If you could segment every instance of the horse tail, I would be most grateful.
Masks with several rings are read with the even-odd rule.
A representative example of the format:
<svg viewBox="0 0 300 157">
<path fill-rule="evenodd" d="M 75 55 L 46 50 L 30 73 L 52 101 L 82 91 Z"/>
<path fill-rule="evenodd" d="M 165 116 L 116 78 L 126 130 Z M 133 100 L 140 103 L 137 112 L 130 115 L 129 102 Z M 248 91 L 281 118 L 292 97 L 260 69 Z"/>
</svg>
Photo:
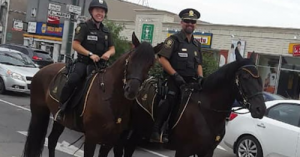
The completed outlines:
<svg viewBox="0 0 300 157">
<path fill-rule="evenodd" d="M 50 110 L 49 112 L 48 108 L 44 108 L 41 110 L 32 110 L 32 115 L 28 131 L 28 135 L 26 141 L 23 154 L 23 157 L 40 157 L 42 153 L 44 147 L 45 137 L 46 137 L 49 120 Z"/>
</svg>

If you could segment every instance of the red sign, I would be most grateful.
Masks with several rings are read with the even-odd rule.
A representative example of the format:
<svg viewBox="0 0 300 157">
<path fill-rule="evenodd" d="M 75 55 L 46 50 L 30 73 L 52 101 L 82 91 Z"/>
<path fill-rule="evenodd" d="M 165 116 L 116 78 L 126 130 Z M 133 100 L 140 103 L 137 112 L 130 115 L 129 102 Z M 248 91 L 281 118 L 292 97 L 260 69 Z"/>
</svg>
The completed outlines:
<svg viewBox="0 0 300 157">
<path fill-rule="evenodd" d="M 300 45 L 294 45 L 293 48 L 293 56 L 300 56 Z"/>
<path fill-rule="evenodd" d="M 52 24 L 58 24 L 56 25 L 60 24 L 60 18 L 56 16 L 52 16 L 48 15 L 47 23 Z"/>
</svg>

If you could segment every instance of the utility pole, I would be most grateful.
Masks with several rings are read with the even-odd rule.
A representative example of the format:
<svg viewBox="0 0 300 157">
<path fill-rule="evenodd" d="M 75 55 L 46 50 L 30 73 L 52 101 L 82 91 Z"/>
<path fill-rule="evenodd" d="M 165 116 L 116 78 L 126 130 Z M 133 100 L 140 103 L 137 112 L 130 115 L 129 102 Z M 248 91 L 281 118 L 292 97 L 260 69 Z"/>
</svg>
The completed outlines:
<svg viewBox="0 0 300 157">
<path fill-rule="evenodd" d="M 74 29 L 74 22 L 78 20 L 74 18 L 76 15 L 80 15 L 81 13 L 81 7 L 77 6 L 78 4 L 78 0 L 72 0 L 72 5 L 68 5 L 67 8 L 68 13 L 70 13 L 70 19 L 66 19 L 64 23 L 64 30 L 63 37 L 63 41 L 66 41 L 66 43 L 63 43 L 62 46 L 62 53 L 65 54 L 65 62 L 66 64 L 70 63 L 71 59 L 72 46 L 72 42 Z M 74 11 L 75 10 L 77 11 Z"/>
<path fill-rule="evenodd" d="M 5 24 L 2 26 L 4 27 L 3 31 L 2 35 L 3 33 L 2 40 L 2 44 L 5 44 L 6 43 L 7 33 L 8 22 L 9 12 L 10 4 L 10 0 L 7 0 L 3 3 L 6 3 L 6 9 Z"/>
</svg>

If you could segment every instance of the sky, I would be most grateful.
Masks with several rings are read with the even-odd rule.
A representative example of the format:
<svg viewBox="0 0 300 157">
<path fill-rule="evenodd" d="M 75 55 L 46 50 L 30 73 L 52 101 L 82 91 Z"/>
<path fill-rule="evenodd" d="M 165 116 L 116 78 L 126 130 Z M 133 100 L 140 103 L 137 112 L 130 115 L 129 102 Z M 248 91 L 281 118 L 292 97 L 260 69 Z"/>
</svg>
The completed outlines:
<svg viewBox="0 0 300 157">
<path fill-rule="evenodd" d="M 124 0 L 130 2 L 142 4 L 142 1 L 148 1 L 148 6 L 157 9 L 164 10 L 178 14 L 182 10 L 186 8 L 193 8 L 197 10 L 202 14 L 200 20 L 216 24 L 231 24 L 235 25 L 258 26 L 280 27 L 289 28 L 300 28 L 300 0 Z"/>
</svg>

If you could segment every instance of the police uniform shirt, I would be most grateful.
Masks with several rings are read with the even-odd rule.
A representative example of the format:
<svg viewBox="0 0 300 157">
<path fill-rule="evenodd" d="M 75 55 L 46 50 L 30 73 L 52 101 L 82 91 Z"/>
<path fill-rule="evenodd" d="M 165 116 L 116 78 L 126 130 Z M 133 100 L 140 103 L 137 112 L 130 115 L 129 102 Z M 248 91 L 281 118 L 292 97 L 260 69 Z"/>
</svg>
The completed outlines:
<svg viewBox="0 0 300 157">
<path fill-rule="evenodd" d="M 179 49 L 179 42 L 171 36 L 164 41 L 164 45 L 163 47 L 158 53 L 159 56 L 162 56 L 168 59 L 169 61 L 171 58 L 173 54 L 174 56 L 174 53 L 178 53 Z M 196 42 L 194 39 L 194 36 L 192 36 L 191 40 L 189 43 L 184 32 L 180 31 L 179 34 L 180 38 L 182 38 L 184 42 L 188 43 L 189 44 L 194 44 L 197 48 L 200 45 L 197 40 Z M 202 58 L 201 47 L 200 47 L 197 55 L 196 55 L 198 58 L 198 64 L 201 65 L 202 65 Z M 176 51 L 178 52 L 175 52 Z"/>
<path fill-rule="evenodd" d="M 74 40 L 79 41 L 83 47 L 89 51 L 90 51 L 95 54 L 102 55 L 106 51 L 108 51 L 103 48 L 105 48 L 105 44 L 107 44 L 107 48 L 108 48 L 114 45 L 113 42 L 112 38 L 111 33 L 109 33 L 107 28 L 101 23 L 99 29 L 98 29 L 96 24 L 91 20 L 89 20 L 85 23 L 80 23 L 75 30 L 75 33 Z"/>
</svg>

